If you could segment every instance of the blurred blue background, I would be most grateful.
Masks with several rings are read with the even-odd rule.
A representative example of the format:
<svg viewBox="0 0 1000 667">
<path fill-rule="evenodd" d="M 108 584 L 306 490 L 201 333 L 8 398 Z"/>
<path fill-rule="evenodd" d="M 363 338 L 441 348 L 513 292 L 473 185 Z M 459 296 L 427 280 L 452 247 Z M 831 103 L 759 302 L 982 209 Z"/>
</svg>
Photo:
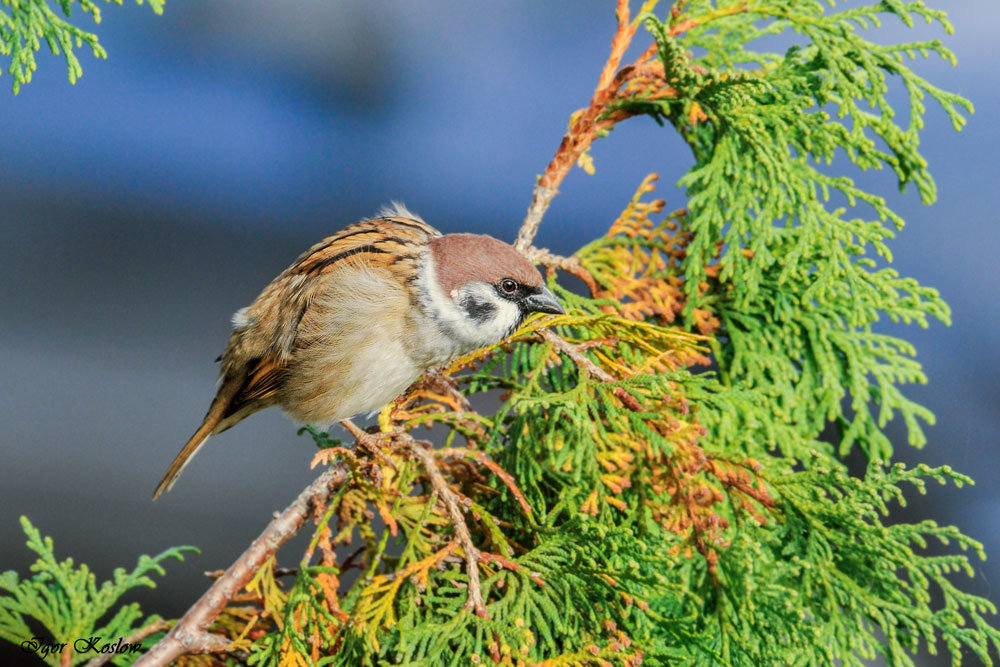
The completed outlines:
<svg viewBox="0 0 1000 667">
<path fill-rule="evenodd" d="M 13 97 L 8 76 L 0 77 L 0 196 L 0 425 L 0 569 L 25 571 L 31 561 L 16 518 L 23 513 L 56 542 L 57 554 L 91 564 L 100 577 L 170 545 L 195 544 L 204 553 L 169 567 L 163 586 L 135 596 L 146 611 L 176 618 L 207 586 L 202 571 L 228 566 L 268 519 L 314 477 L 307 465 L 314 449 L 277 410 L 266 411 L 210 442 L 173 491 L 155 504 L 148 497 L 165 468 L 199 422 L 213 394 L 217 356 L 229 335 L 229 318 L 309 244 L 397 198 L 444 231 L 484 231 L 512 241 L 529 202 L 531 187 L 558 145 L 570 113 L 588 102 L 614 31 L 613 2 L 422 2 L 217 0 L 199 3 L 172 0 L 161 17 L 133 4 L 107 7 L 97 31 L 110 56 L 99 62 L 80 50 L 85 75 L 70 87 L 62 60 L 42 53 L 34 80 Z M 893 245 L 897 269 L 941 290 L 955 312 L 953 327 L 890 329 L 914 342 L 932 382 L 908 390 L 939 417 L 923 452 L 907 447 L 900 425 L 892 425 L 900 460 L 952 465 L 977 479 L 974 489 L 932 489 L 899 515 L 956 524 L 983 542 L 994 560 L 980 564 L 969 589 L 998 601 L 991 582 L 1000 581 L 1000 471 L 996 463 L 1000 357 L 997 304 L 1000 80 L 995 63 L 997 6 L 992 0 L 968 0 L 946 6 L 958 34 L 946 41 L 959 57 L 957 69 L 935 59 L 914 66 L 936 84 L 971 98 L 978 109 L 963 132 L 955 134 L 943 113 L 932 107 L 922 145 L 940 189 L 936 206 L 922 207 L 913 189 L 900 196 L 891 172 L 854 174 L 860 184 L 886 196 L 909 224 Z M 685 204 L 674 184 L 690 165 L 690 154 L 676 137 L 646 119 L 634 119 L 594 145 L 597 175 L 571 172 L 543 225 L 538 243 L 566 254 L 607 228 L 647 172 L 661 173 L 659 192 L 673 209 Z M 880 41 L 940 36 L 940 30 L 908 30 L 890 19 Z"/>
</svg>

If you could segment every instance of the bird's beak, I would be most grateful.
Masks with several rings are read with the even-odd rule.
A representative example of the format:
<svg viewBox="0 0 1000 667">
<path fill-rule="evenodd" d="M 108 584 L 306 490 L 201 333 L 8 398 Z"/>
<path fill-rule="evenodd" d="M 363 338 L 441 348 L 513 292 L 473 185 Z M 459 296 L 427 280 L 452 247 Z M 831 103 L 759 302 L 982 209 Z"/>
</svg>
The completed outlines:
<svg viewBox="0 0 1000 667">
<path fill-rule="evenodd" d="M 548 288 L 542 287 L 541 291 L 525 298 L 523 302 L 526 312 L 535 312 L 557 314 L 564 314 L 565 310 Z"/>
</svg>

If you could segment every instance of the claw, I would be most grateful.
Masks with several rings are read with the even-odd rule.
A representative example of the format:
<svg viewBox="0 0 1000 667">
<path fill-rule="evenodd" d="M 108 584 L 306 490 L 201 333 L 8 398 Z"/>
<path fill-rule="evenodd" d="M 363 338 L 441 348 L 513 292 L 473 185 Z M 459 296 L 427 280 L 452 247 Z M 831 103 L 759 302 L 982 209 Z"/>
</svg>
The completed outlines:
<svg viewBox="0 0 1000 667">
<path fill-rule="evenodd" d="M 340 423 L 355 439 L 359 446 L 363 447 L 371 453 L 379 462 L 392 468 L 393 470 L 398 472 L 398 468 L 387 455 L 384 450 L 384 445 L 391 441 L 392 434 L 371 434 L 361 429 L 348 419 L 344 419 Z"/>
</svg>

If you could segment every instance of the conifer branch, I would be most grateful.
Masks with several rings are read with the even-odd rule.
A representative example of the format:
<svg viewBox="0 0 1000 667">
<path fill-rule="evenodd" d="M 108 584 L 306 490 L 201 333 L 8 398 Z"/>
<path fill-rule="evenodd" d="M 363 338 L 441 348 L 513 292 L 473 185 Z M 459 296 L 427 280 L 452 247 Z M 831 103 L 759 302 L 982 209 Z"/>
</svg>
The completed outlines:
<svg viewBox="0 0 1000 667">
<path fill-rule="evenodd" d="M 612 41 L 611 52 L 602 69 L 598 84 L 587 108 L 572 115 L 570 125 L 553 157 L 533 189 L 532 200 L 514 245 L 523 252 L 530 253 L 531 246 L 544 215 L 558 191 L 559 186 L 574 164 L 579 163 L 592 174 L 593 169 L 582 162 L 590 146 L 595 139 L 613 128 L 616 123 L 647 111 L 623 105 L 626 101 L 634 100 L 644 103 L 678 97 L 678 91 L 668 84 L 663 63 L 656 60 L 658 52 L 657 44 L 652 44 L 631 64 L 620 68 L 622 58 L 630 45 L 639 23 L 631 20 L 628 0 L 618 0 L 616 14 L 618 25 Z M 747 11 L 747 2 L 741 1 L 708 13 L 703 17 L 676 22 L 666 29 L 668 37 L 675 37 L 713 19 Z M 640 8 L 640 19 L 655 7 L 657 0 L 647 0 Z"/>
<path fill-rule="evenodd" d="M 277 515 L 247 549 L 183 616 L 166 635 L 135 663 L 135 667 L 150 667 L 166 665 L 185 654 L 216 651 L 228 645 L 228 640 L 208 632 L 208 628 L 226 606 L 252 578 L 264 563 L 275 554 L 280 547 L 298 532 L 314 507 L 326 504 L 332 494 L 347 482 L 349 475 L 346 466 L 339 465 L 327 470 L 305 489 L 284 511 Z"/>
<path fill-rule="evenodd" d="M 122 644 L 128 645 L 141 643 L 145 638 L 162 631 L 166 630 L 170 627 L 169 623 L 162 619 L 157 619 L 144 627 L 134 632 L 127 636 L 122 640 Z M 103 653 L 85 663 L 83 667 L 99 667 L 114 658 L 117 654 L 110 653 Z"/>
<path fill-rule="evenodd" d="M 547 249 L 531 246 L 525 253 L 530 261 L 548 268 L 561 270 L 581 280 L 587 286 L 592 296 L 598 292 L 599 288 L 592 274 L 582 266 L 578 257 L 572 256 L 567 257 L 554 254 Z"/>
<path fill-rule="evenodd" d="M 513 477 L 487 456 L 484 452 L 466 448 L 446 448 L 435 450 L 436 455 L 443 458 L 470 458 L 476 461 L 496 475 L 512 494 L 526 515 L 532 515 L 532 510 L 522 492 L 517 485 Z"/>
<path fill-rule="evenodd" d="M 621 76 L 615 74 L 638 26 L 630 24 L 630 12 L 627 0 L 618 0 L 616 15 L 618 22 L 618 28 L 612 41 L 611 52 L 602 70 L 598 85 L 588 107 L 582 114 L 578 114 L 546 169 L 534 187 L 531 204 L 514 245 L 523 252 L 530 247 L 543 217 L 563 180 L 573 165 L 588 148 L 597 135 L 596 122 L 623 81 Z"/>
<path fill-rule="evenodd" d="M 567 355 L 584 371 L 590 376 L 603 382 L 614 382 L 618 381 L 612 375 L 598 366 L 584 355 L 578 346 L 573 345 L 554 332 L 548 329 L 544 329 L 539 332 L 543 339 L 552 343 L 557 350 Z M 621 387 L 616 387 L 613 393 L 619 398 L 626 407 L 635 412 L 641 412 L 642 408 L 637 399 Z"/>
<path fill-rule="evenodd" d="M 459 543 L 465 554 L 466 572 L 468 579 L 468 597 L 464 608 L 471 608 L 479 617 L 488 618 L 484 602 L 479 578 L 478 565 L 482 553 L 474 544 L 459 505 L 460 501 L 458 496 L 448 485 L 441 472 L 427 443 L 408 438 L 409 449 L 420 462 L 426 472 L 436 494 L 444 503 Z"/>
<path fill-rule="evenodd" d="M 350 419 L 340 421 L 340 425 L 344 427 L 355 439 L 358 444 L 364 447 L 381 463 L 395 470 L 396 466 L 388 456 L 383 452 L 381 441 L 385 438 L 382 438 L 378 435 L 370 434 L 356 426 Z"/>
<path fill-rule="evenodd" d="M 30 82 L 37 67 L 36 55 L 44 42 L 53 55 L 62 55 L 66 61 L 68 80 L 73 84 L 84 72 L 74 49 L 87 45 L 95 58 L 107 58 L 107 53 L 98 40 L 98 36 L 68 21 L 76 0 L 57 0 L 58 10 L 52 8 L 47 0 L 0 0 L 0 57 L 10 56 L 10 63 L 5 69 L 11 76 L 13 93 L 17 95 L 22 85 Z M 95 23 L 101 23 L 101 9 L 93 0 L 80 0 L 79 7 L 84 14 L 89 14 Z M 149 0 L 148 4 L 156 14 L 162 14 L 165 0 Z M 136 0 L 139 5 L 144 4 L 144 0 Z"/>
<path fill-rule="evenodd" d="M 532 246 L 525 253 L 529 260 L 547 267 L 559 269 L 567 272 L 578 271 L 582 269 L 578 258 L 571 256 L 567 257 L 553 254 L 546 248 L 539 248 Z"/>
</svg>

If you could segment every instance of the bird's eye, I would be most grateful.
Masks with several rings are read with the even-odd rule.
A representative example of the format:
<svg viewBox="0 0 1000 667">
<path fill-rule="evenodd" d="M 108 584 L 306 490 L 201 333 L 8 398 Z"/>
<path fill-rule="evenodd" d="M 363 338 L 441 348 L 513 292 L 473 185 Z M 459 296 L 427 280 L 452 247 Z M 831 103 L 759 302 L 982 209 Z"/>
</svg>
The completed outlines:
<svg viewBox="0 0 1000 667">
<path fill-rule="evenodd" d="M 514 294 L 517 290 L 518 286 L 517 282 L 512 279 L 508 279 L 501 280 L 500 285 L 501 290 L 506 294 Z"/>
</svg>

